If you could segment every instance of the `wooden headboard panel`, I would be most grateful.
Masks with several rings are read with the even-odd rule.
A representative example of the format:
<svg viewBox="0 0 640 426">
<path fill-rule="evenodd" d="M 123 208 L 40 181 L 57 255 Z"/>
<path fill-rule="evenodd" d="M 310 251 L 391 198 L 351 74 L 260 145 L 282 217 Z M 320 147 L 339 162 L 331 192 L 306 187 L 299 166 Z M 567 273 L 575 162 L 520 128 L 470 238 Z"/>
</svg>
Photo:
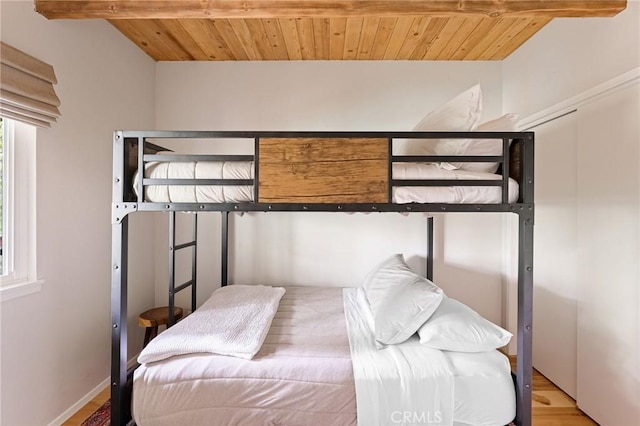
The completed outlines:
<svg viewBox="0 0 640 426">
<path fill-rule="evenodd" d="M 258 168 L 259 190 L 258 202 L 298 203 L 302 202 L 325 203 L 386 203 L 389 199 L 389 164 L 388 140 L 384 138 L 264 138 L 259 141 L 259 163 Z"/>
</svg>

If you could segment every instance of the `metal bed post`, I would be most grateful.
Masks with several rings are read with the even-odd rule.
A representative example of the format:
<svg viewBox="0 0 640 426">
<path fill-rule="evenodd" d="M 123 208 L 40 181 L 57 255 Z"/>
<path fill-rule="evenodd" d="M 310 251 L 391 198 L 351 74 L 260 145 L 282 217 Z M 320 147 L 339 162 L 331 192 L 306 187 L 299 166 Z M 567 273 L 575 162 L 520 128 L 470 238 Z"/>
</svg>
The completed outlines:
<svg viewBox="0 0 640 426">
<path fill-rule="evenodd" d="M 111 417 L 113 425 L 122 425 L 126 424 L 129 408 L 129 399 L 127 395 L 127 358 L 128 354 L 127 341 L 127 280 L 128 232 L 128 216 L 124 216 L 120 223 L 112 225 L 112 264 L 111 297 L 112 338 L 111 367 Z"/>
<path fill-rule="evenodd" d="M 521 188 L 523 205 L 518 212 L 519 225 L 518 254 L 518 321 L 516 383 L 516 398 L 517 408 L 516 425 L 521 426 L 530 426 L 532 421 L 532 342 L 533 297 L 534 213 L 534 168 L 533 164 L 534 154 L 534 138 L 533 133 L 528 133 L 521 141 L 522 145 L 520 155 L 522 167 Z"/>
<path fill-rule="evenodd" d="M 175 238 L 176 238 L 175 227 L 176 214 L 172 210 L 169 214 L 169 261 L 168 304 L 168 312 L 169 318 L 168 325 L 171 325 L 175 323 L 174 309 L 175 305 L 175 263 L 176 259 Z"/>
<path fill-rule="evenodd" d="M 532 399 L 532 330 L 533 268 L 533 220 L 529 214 L 520 212 L 519 217 L 518 281 L 518 325 L 517 348 L 516 384 L 516 400 L 518 408 L 516 422 L 517 426 L 530 426 L 532 411 L 531 403 Z"/>
<path fill-rule="evenodd" d="M 125 144 L 131 141 L 126 140 L 121 133 L 117 132 L 114 135 L 113 192 L 112 217 L 112 252 L 111 275 L 111 318 L 112 330 L 111 339 L 111 419 L 113 425 L 125 425 L 130 415 L 130 394 L 127 390 L 127 359 L 128 355 L 127 336 L 128 238 L 128 213 L 131 206 L 117 203 L 124 201 L 124 185 L 125 169 L 124 165 L 125 151 Z"/>
<path fill-rule="evenodd" d="M 434 219 L 432 215 L 427 218 L 427 230 L 428 238 L 427 242 L 426 255 L 426 279 L 433 281 L 433 263 L 434 251 L 433 253 L 434 245 L 434 234 L 433 236 L 434 229 Z"/>
<path fill-rule="evenodd" d="M 193 223 L 192 227 L 193 239 L 192 264 L 191 305 L 191 312 L 195 311 L 197 303 L 197 242 L 198 220 L 198 214 L 193 212 Z"/>
<path fill-rule="evenodd" d="M 228 233 L 229 211 L 221 211 L 221 235 L 222 239 L 221 244 L 221 287 L 227 286 L 228 282 Z"/>
</svg>

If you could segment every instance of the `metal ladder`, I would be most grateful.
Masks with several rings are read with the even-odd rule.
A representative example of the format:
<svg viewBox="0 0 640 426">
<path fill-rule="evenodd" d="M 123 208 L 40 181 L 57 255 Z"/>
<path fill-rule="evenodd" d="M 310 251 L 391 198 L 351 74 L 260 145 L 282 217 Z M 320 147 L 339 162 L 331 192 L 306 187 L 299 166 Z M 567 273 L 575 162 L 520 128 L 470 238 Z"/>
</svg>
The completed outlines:
<svg viewBox="0 0 640 426">
<path fill-rule="evenodd" d="M 176 244 L 176 212 L 172 211 L 169 214 L 169 300 L 168 305 L 169 315 L 168 328 L 175 324 L 175 317 L 174 313 L 175 301 L 175 295 L 186 288 L 191 287 L 191 313 L 196 309 L 197 283 L 196 274 L 197 276 L 197 230 L 198 226 L 197 217 L 197 213 L 193 213 L 192 232 L 193 236 L 191 241 L 181 244 Z M 191 280 L 176 286 L 175 268 L 176 258 L 176 251 L 192 247 L 191 266 Z"/>
</svg>

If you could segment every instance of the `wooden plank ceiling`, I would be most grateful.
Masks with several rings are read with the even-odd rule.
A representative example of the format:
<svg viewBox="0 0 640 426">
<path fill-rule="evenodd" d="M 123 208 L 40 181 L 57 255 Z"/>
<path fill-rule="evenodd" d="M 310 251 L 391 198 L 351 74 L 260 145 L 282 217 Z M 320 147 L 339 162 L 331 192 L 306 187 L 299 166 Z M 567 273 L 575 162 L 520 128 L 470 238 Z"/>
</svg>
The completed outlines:
<svg viewBox="0 0 640 426">
<path fill-rule="evenodd" d="M 500 60 L 505 58 L 555 17 L 613 16 L 626 7 L 626 1 L 610 0 L 593 1 L 519 0 L 336 0 L 294 0 L 144 1 L 79 1 L 36 0 L 36 10 L 48 18 L 106 19 L 152 58 L 159 61 L 298 60 Z"/>
</svg>

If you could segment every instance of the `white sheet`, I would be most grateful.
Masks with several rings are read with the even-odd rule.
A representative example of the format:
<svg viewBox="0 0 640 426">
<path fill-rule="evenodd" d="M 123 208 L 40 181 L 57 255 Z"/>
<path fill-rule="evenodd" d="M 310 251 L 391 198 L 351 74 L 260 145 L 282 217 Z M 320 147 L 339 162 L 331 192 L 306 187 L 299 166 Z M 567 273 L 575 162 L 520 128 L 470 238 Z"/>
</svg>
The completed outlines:
<svg viewBox="0 0 640 426">
<path fill-rule="evenodd" d="M 353 372 L 343 306 L 343 288 L 287 287 L 262 348 L 252 360 L 212 354 L 184 355 L 140 366 L 134 374 L 133 408 L 134 418 L 139 426 L 156 425 L 174 426 L 179 424 L 196 426 L 278 424 L 349 426 L 356 424 L 356 405 Z M 444 352 L 449 360 L 454 376 L 454 421 L 472 425 L 505 425 L 515 417 L 515 393 L 507 358 L 496 350 L 487 353 L 471 354 Z"/>
<path fill-rule="evenodd" d="M 454 384 L 455 389 L 454 416 L 455 422 L 478 426 L 485 426 L 506 425 L 514 419 L 516 410 L 515 397 L 515 390 L 511 374 L 510 364 L 508 358 L 497 350 L 487 352 L 469 353 L 442 351 L 442 353 L 446 356 L 455 375 Z"/>
<path fill-rule="evenodd" d="M 393 187 L 393 202 L 400 204 L 416 202 L 420 203 L 483 204 L 502 202 L 502 187 L 486 187 L 452 186 L 448 187 Z M 157 179 L 175 178 L 192 179 L 253 179 L 253 162 L 178 162 L 147 163 L 146 177 Z M 253 186 L 163 186 L 147 186 L 145 200 L 153 202 L 181 202 L 222 203 L 249 202 L 253 201 Z M 436 164 L 406 163 L 393 163 L 393 179 L 483 180 L 500 180 L 502 176 L 494 174 L 473 172 L 462 170 L 449 170 Z M 509 178 L 509 203 L 517 202 L 518 197 L 518 183 L 514 180 Z M 134 191 L 137 187 L 137 174 L 134 174 Z"/>
<path fill-rule="evenodd" d="M 221 288 L 213 292 L 212 296 L 196 311 L 155 338 L 144 348 L 137 360 L 142 364 L 159 361 L 178 355 L 205 353 L 212 353 L 250 359 L 259 351 L 268 332 L 273 318 L 277 311 L 280 300 L 286 290 L 281 287 L 236 285 Z"/>
<path fill-rule="evenodd" d="M 420 344 L 415 336 L 401 344 L 389 346 L 379 351 L 375 342 L 373 317 L 362 288 L 346 288 L 344 292 L 345 315 L 352 359 L 356 393 L 358 426 L 364 426 L 389 424 L 408 425 L 434 425 L 449 426 L 453 424 L 454 402 L 454 375 L 447 359 L 442 351 L 428 348 Z"/>
</svg>

